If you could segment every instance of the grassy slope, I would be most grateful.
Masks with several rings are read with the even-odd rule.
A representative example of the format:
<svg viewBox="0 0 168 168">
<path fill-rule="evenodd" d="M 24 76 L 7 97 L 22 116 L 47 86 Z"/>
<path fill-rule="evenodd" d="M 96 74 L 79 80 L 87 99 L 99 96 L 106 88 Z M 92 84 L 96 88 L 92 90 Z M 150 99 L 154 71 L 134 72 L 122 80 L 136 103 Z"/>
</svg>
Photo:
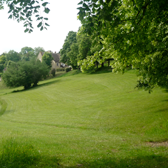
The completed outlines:
<svg viewBox="0 0 168 168">
<path fill-rule="evenodd" d="M 41 155 L 46 157 L 48 164 L 45 159 L 41 161 L 43 167 L 52 167 L 52 162 L 55 163 L 51 158 L 59 159 L 59 164 L 65 167 L 75 166 L 92 167 L 128 167 L 126 166 L 137 167 L 151 167 L 158 166 L 167 167 L 168 163 L 167 153 L 168 147 L 164 146 L 152 146 L 145 143 L 151 141 L 163 141 L 168 140 L 168 94 L 159 88 L 155 89 L 153 93 L 149 94 L 142 90 L 135 90 L 136 78 L 134 71 L 130 71 L 123 75 L 107 73 L 87 75 L 89 74 L 82 74 L 72 75 L 56 78 L 41 82 L 39 86 L 30 90 L 12 93 L 12 89 L 6 89 L 4 88 L 0 90 L 1 99 L 7 103 L 7 108 L 5 112 L 0 118 L 0 137 L 4 139 L 9 139 L 14 136 L 20 142 L 27 141 L 41 151 Z"/>
</svg>

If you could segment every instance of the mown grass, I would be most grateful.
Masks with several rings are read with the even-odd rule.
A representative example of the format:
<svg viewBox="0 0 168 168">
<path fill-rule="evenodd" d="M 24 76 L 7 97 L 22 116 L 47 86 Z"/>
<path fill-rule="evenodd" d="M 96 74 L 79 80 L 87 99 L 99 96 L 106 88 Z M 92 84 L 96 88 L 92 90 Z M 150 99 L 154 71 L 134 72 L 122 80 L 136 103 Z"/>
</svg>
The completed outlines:
<svg viewBox="0 0 168 168">
<path fill-rule="evenodd" d="M 24 159 L 20 159 L 20 151 L 14 154 L 20 164 L 20 167 L 89 167 L 102 167 L 117 167 L 121 168 L 126 167 L 144 167 L 148 168 L 159 167 L 168 167 L 168 159 L 167 155 L 168 147 L 164 144 L 159 146 L 151 145 L 146 142 L 160 142 L 168 140 L 168 93 L 159 88 L 155 88 L 152 94 L 141 90 L 134 89 L 136 83 L 136 79 L 135 71 L 129 71 L 123 75 L 119 74 L 107 73 L 83 74 L 73 71 L 63 76 L 40 82 L 38 87 L 25 91 L 21 90 L 24 88 L 5 89 L 0 89 L 1 101 L 6 102 L 6 110 L 0 118 L 0 136 L 3 140 L 1 142 L 0 151 L 4 151 L 4 145 L 9 143 L 14 140 L 23 147 L 25 154 L 25 158 L 32 156 L 34 161 L 24 164 Z M 32 152 L 27 152 L 31 145 L 33 149 Z M 0 163 L 4 163 L 2 159 L 1 158 Z M 4 152 L 0 152 L 2 157 Z M 11 150 L 7 150 L 9 154 Z M 15 147 L 17 149 L 19 145 Z"/>
</svg>

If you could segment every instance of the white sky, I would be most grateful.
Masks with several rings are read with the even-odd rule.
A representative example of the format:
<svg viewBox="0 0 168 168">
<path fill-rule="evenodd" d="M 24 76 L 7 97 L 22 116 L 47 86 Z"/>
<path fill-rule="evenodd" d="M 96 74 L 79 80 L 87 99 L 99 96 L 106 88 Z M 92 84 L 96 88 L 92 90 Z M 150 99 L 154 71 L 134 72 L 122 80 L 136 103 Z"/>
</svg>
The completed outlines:
<svg viewBox="0 0 168 168">
<path fill-rule="evenodd" d="M 20 52 L 22 48 L 26 46 L 34 48 L 37 47 L 42 47 L 46 50 L 50 50 L 54 52 L 59 52 L 59 51 L 62 47 L 65 39 L 69 31 L 76 31 L 77 33 L 79 26 L 80 28 L 81 24 L 79 20 L 77 20 L 77 15 L 78 11 L 77 8 L 77 4 L 81 1 L 79 0 L 47 0 L 43 1 L 45 2 L 47 1 L 51 3 L 47 6 L 50 8 L 50 13 L 46 15 L 41 11 L 41 14 L 48 17 L 49 20 L 46 22 L 51 26 L 46 30 L 40 31 L 40 29 L 36 28 L 38 23 L 39 22 L 35 21 L 33 23 L 34 30 L 31 34 L 27 33 L 24 33 L 25 27 L 23 27 L 23 23 L 22 22 L 18 23 L 17 21 L 12 19 L 8 19 L 9 15 L 7 6 L 4 10 L 0 10 L 0 18 L 1 22 L 0 27 L 0 55 L 4 52 L 8 52 L 10 50 L 14 50 L 18 52 Z"/>
</svg>

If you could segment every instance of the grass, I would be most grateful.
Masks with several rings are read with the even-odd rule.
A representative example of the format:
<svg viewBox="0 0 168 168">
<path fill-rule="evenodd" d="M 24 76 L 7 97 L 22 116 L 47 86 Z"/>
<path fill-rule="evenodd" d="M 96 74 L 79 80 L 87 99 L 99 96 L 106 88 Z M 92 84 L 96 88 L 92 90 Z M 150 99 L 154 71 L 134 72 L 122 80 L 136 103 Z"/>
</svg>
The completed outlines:
<svg viewBox="0 0 168 168">
<path fill-rule="evenodd" d="M 10 156 L 10 163 L 18 162 L 20 167 L 59 167 L 63 168 L 68 167 L 70 168 L 81 167 L 93 168 L 116 167 L 122 168 L 127 167 L 143 167 L 147 168 L 160 167 L 168 167 L 168 159 L 167 154 L 168 146 L 163 143 L 163 145 L 150 145 L 149 142 L 160 143 L 168 141 L 168 93 L 160 88 L 155 88 L 152 94 L 141 90 L 134 89 L 136 83 L 136 79 L 135 71 L 127 71 L 124 75 L 120 74 L 106 73 L 82 74 L 76 71 L 72 71 L 55 78 L 40 82 L 38 87 L 26 91 L 22 91 L 22 87 L 10 89 L 1 86 L 0 95 L 1 109 L 5 109 L 0 117 L 0 135 L 1 139 L 0 154 L 0 165 L 4 165 L 8 159 L 4 161 L 2 156 Z M 28 161 L 31 155 L 34 161 L 24 163 L 24 157 Z M 14 149 L 10 144 L 14 142 Z M 7 163 L 6 167 L 13 166 Z M 5 149 L 6 143 L 9 148 Z M 26 154 L 20 156 L 22 152 Z M 23 150 L 17 148 L 20 146 Z M 16 152 L 10 152 L 16 149 Z"/>
</svg>

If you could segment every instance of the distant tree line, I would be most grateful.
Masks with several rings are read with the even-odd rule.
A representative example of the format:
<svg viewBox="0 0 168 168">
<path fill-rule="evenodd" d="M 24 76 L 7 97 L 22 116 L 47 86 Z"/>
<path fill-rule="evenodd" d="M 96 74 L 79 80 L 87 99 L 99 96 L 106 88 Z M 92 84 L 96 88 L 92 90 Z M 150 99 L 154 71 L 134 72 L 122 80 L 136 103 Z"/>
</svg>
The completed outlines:
<svg viewBox="0 0 168 168">
<path fill-rule="evenodd" d="M 65 40 L 62 48 L 60 51 L 61 59 L 60 61 L 66 64 L 71 65 L 74 69 L 79 68 L 80 64 L 80 61 L 85 59 L 89 56 L 93 55 L 96 51 L 98 51 L 102 48 L 102 44 L 101 44 L 99 39 L 98 38 L 94 38 L 86 33 L 85 32 L 83 28 L 84 27 L 80 27 L 78 31 L 79 32 L 76 32 L 70 31 L 67 36 Z"/>
<path fill-rule="evenodd" d="M 5 68 L 12 62 L 25 61 L 29 61 L 33 59 L 36 59 L 40 51 L 42 52 L 46 52 L 45 51 L 42 47 L 37 47 L 33 49 L 34 48 L 28 47 L 23 47 L 20 52 L 17 52 L 13 50 L 10 50 L 10 51 L 6 53 L 2 53 L 0 56 L 0 71 L 1 73 L 4 69 Z"/>
<path fill-rule="evenodd" d="M 40 60 L 36 60 L 39 52 L 44 52 L 44 49 L 40 47 L 33 49 L 30 47 L 23 47 L 19 53 L 13 50 L 12 50 L 7 53 L 3 53 L 0 57 L 0 61 L 1 73 L 3 70 L 2 78 L 4 83 L 9 87 L 13 87 L 24 86 L 24 89 L 28 89 L 32 86 L 36 86 L 39 81 L 46 78 L 48 75 L 50 71 L 51 66 L 52 56 L 50 53 L 45 52 L 42 58 L 42 63 Z"/>
</svg>

